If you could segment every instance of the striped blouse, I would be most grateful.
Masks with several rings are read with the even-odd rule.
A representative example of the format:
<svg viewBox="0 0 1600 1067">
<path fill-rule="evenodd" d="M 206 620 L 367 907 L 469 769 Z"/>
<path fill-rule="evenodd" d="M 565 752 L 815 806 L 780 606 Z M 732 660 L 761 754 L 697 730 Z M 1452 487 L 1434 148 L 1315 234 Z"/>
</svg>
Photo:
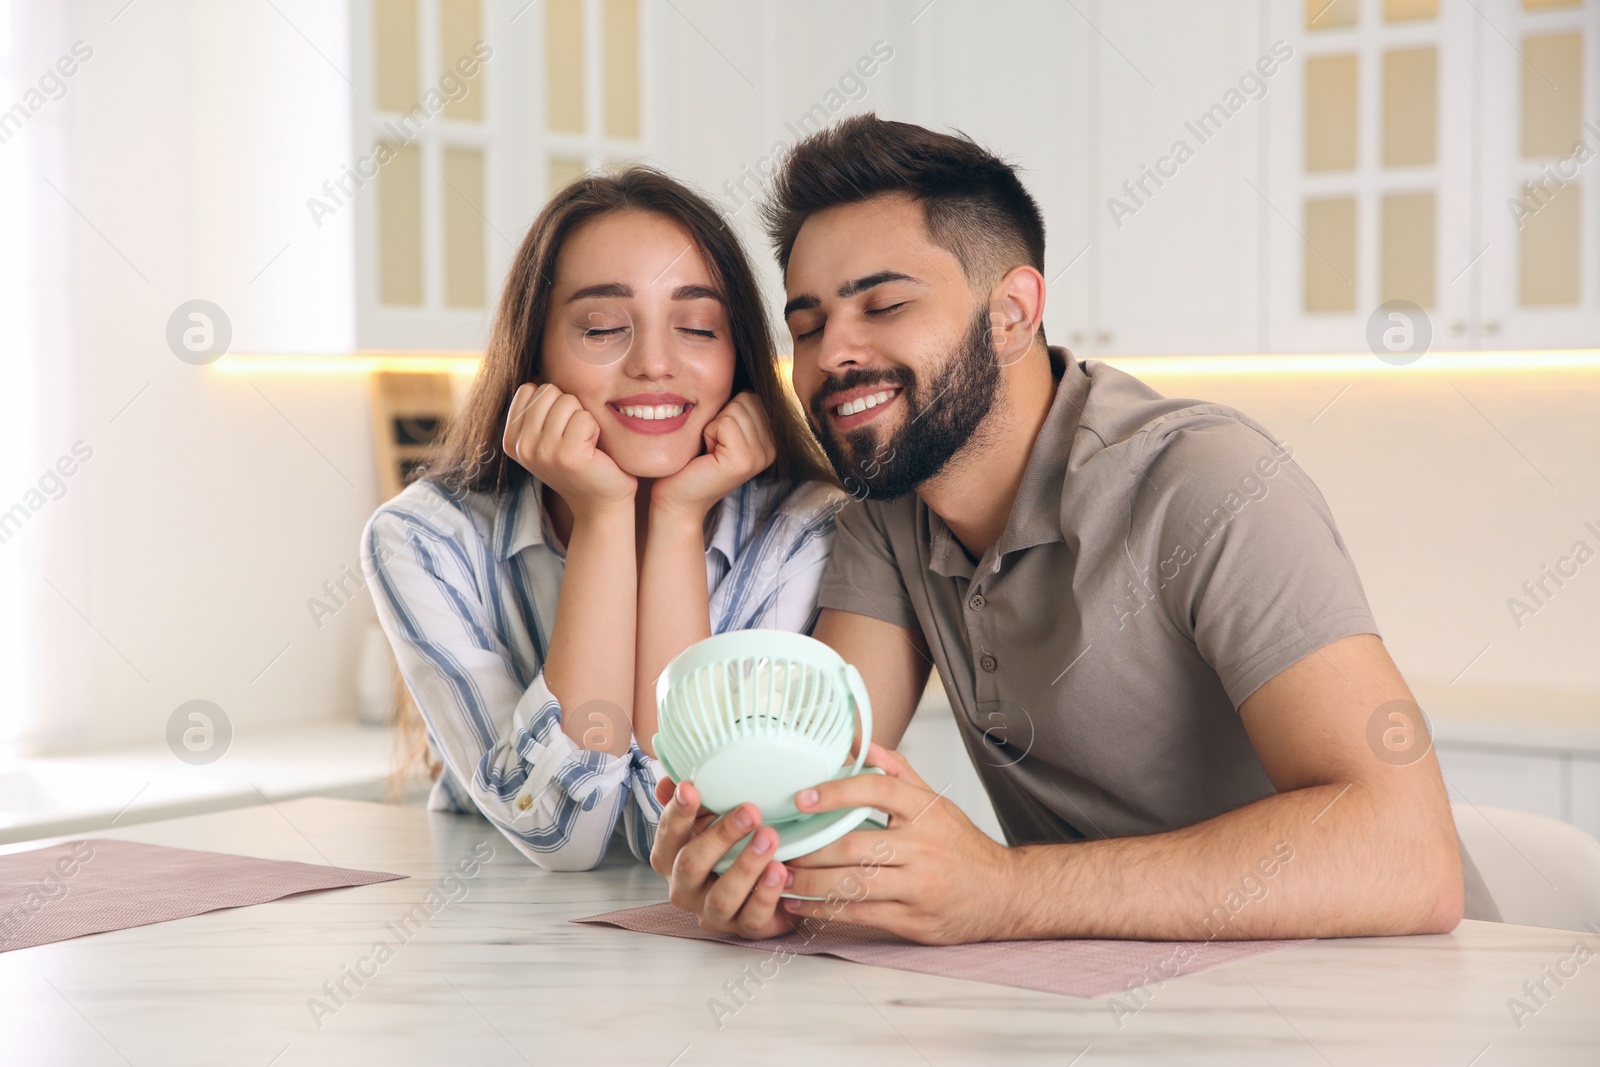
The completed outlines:
<svg viewBox="0 0 1600 1067">
<path fill-rule="evenodd" d="M 542 669 L 559 596 L 566 552 L 552 533 L 536 480 L 526 478 L 504 495 L 473 492 L 453 495 L 433 479 L 418 480 L 374 513 L 362 534 L 361 559 L 379 618 L 425 722 L 432 751 L 444 766 L 427 805 L 434 810 L 483 813 L 528 859 L 549 870 L 587 870 L 600 862 L 621 818 L 629 849 L 647 862 L 661 808 L 654 794 L 662 766 L 632 739 L 626 756 L 584 749 L 561 730 L 561 707 L 544 682 Z M 816 622 L 818 587 L 833 538 L 833 517 L 848 497 L 824 483 L 808 482 L 789 488 L 754 480 L 731 493 L 712 511 L 706 554 L 711 633 L 755 627 L 809 633 Z"/>
</svg>

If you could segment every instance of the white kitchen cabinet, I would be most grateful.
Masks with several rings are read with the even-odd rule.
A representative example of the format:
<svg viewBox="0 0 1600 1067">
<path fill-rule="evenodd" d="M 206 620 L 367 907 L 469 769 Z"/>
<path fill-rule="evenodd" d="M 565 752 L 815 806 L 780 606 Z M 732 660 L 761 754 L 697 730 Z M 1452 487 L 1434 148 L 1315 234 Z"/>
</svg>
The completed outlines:
<svg viewBox="0 0 1600 1067">
<path fill-rule="evenodd" d="M 1580 139 L 1600 153 L 1600 124 L 1593 79 L 1600 48 L 1600 1 L 1505 0 L 1457 5 L 1420 0 L 1327 0 L 1266 5 L 1272 37 L 1290 40 L 1300 58 L 1271 107 L 1269 196 L 1275 210 L 1266 232 L 1267 351 L 1361 351 L 1370 347 L 1369 323 L 1388 300 L 1410 300 L 1424 312 L 1417 326 L 1433 349 L 1593 347 L 1600 334 L 1600 192 L 1587 167 L 1570 167 L 1573 178 L 1549 204 L 1535 198 L 1536 218 L 1525 222 L 1509 203 Z"/>
<path fill-rule="evenodd" d="M 1071 329 L 1067 338 L 1080 355 L 1167 353 L 1235 353 L 1255 350 L 1259 342 L 1261 175 L 1266 102 L 1284 91 L 1285 71 L 1262 39 L 1255 0 L 1180 5 L 1154 0 L 1118 0 L 1086 4 L 1087 63 L 1084 73 L 1090 128 L 1081 163 L 1089 178 L 1088 318 Z"/>
<path fill-rule="evenodd" d="M 1595 347 L 1600 344 L 1600 90 L 1600 2 L 1526 5 L 1520 0 L 1486 0 L 1478 26 L 1478 146 L 1473 172 L 1477 179 L 1479 247 L 1485 250 L 1477 268 L 1477 307 L 1472 317 L 1474 348 Z"/>
<path fill-rule="evenodd" d="M 536 4 L 494 4 L 478 0 L 351 0 L 351 162 L 322 195 L 328 212 L 353 211 L 357 346 L 364 349 L 482 349 L 504 275 L 533 217 L 554 190 L 586 170 L 645 156 L 650 106 L 645 55 L 655 12 L 639 0 L 549 0 Z"/>
</svg>

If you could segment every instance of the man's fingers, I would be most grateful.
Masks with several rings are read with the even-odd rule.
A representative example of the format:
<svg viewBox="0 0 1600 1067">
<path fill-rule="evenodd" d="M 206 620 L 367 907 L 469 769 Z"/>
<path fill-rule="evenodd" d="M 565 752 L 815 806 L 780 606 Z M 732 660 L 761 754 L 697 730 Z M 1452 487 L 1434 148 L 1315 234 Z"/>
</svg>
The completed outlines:
<svg viewBox="0 0 1600 1067">
<path fill-rule="evenodd" d="M 717 819 L 698 835 L 680 858 L 680 866 L 686 866 L 688 873 L 695 874 L 701 882 L 709 875 L 714 864 L 741 838 L 760 822 L 760 810 L 751 804 L 744 804 Z M 748 816 L 748 822 L 741 821 Z"/>
<path fill-rule="evenodd" d="M 831 899 L 836 903 L 847 901 L 857 903 L 868 901 L 904 901 L 904 894 L 916 892 L 916 878 L 907 868 L 891 867 L 864 867 L 860 865 L 820 867 L 791 866 L 794 881 L 787 891 L 795 896 Z"/>
<path fill-rule="evenodd" d="M 675 790 L 675 796 L 684 811 L 694 811 L 693 824 L 697 833 L 703 831 L 705 827 L 718 818 L 718 814 L 709 810 L 701 802 L 696 788 L 692 782 L 685 781 Z"/>
<path fill-rule="evenodd" d="M 796 925 L 804 919 L 811 919 L 824 925 L 837 922 L 873 926 L 912 940 L 912 928 L 905 905 L 897 901 L 868 899 L 856 902 L 790 900 L 784 902 L 784 910 Z"/>
<path fill-rule="evenodd" d="M 709 825 L 678 852 L 672 875 L 673 885 L 684 887 L 703 887 L 711 876 L 713 866 L 736 842 L 756 826 L 760 817 L 759 809 L 750 804 L 743 804 Z M 740 821 L 741 814 L 749 817 L 748 825 Z"/>
<path fill-rule="evenodd" d="M 679 855 L 685 844 L 696 835 L 695 822 L 696 809 L 692 804 L 699 799 L 691 783 L 675 784 L 669 779 L 662 779 L 657 785 L 657 795 L 663 804 L 651 853 L 651 867 L 659 873 L 670 878 Z M 667 794 L 663 797 L 663 785 Z"/>
<path fill-rule="evenodd" d="M 744 910 L 776 848 L 778 835 L 772 827 L 762 826 L 756 830 L 751 840 L 728 869 L 714 881 L 706 897 L 701 917 L 720 929 L 738 928 L 736 920 Z M 752 913 L 753 928 L 764 928 L 771 912 L 770 907 L 766 916 Z M 771 897 L 775 903 L 776 892 Z"/>
<path fill-rule="evenodd" d="M 735 930 L 743 937 L 757 939 L 777 936 L 790 930 L 793 925 L 787 914 L 779 908 L 780 895 L 784 890 L 788 875 L 784 865 L 770 860 L 758 873 L 755 886 L 735 919 Z"/>
<path fill-rule="evenodd" d="M 831 868 L 864 871 L 869 875 L 878 867 L 903 863 L 905 858 L 896 856 L 896 844 L 905 845 L 905 835 L 876 828 L 875 824 L 867 826 L 846 834 L 840 839 L 814 851 L 788 861 L 790 867 L 818 869 Z"/>
<path fill-rule="evenodd" d="M 799 810 L 810 813 L 862 806 L 875 808 L 897 818 L 909 820 L 916 817 L 936 795 L 925 786 L 915 785 L 905 779 L 888 775 L 861 774 L 848 778 L 821 783 L 796 795 L 795 802 Z"/>
<path fill-rule="evenodd" d="M 889 749 L 874 742 L 870 745 L 865 765 L 883 769 L 887 775 L 898 778 L 924 788 L 933 788 L 916 773 L 904 756 L 897 751 Z"/>
</svg>

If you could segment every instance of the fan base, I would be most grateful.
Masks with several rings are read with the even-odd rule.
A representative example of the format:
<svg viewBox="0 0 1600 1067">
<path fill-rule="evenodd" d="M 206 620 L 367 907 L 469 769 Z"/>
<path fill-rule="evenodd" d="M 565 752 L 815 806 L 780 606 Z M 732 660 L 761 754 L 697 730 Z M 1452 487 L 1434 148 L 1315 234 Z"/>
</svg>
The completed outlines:
<svg viewBox="0 0 1600 1067">
<path fill-rule="evenodd" d="M 868 821 L 876 809 L 862 806 L 817 813 L 771 826 L 779 835 L 777 847 L 770 858 L 781 862 L 807 855 L 832 843 Z M 737 841 L 712 868 L 719 876 L 729 869 L 753 837 L 754 830 Z M 797 899 L 827 899 L 800 896 L 791 892 L 779 895 Z M 886 826 L 881 817 L 872 819 L 873 825 L 880 829 Z M 868 768 L 864 773 L 883 773 L 878 768 Z"/>
</svg>

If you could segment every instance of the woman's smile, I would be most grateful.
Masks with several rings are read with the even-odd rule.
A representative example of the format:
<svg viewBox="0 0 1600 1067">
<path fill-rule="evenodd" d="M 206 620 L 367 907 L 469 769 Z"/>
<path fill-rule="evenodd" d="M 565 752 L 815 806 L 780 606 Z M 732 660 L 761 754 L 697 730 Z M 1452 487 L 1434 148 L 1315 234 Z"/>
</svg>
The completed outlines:
<svg viewBox="0 0 1600 1067">
<path fill-rule="evenodd" d="M 640 393 L 608 401 L 606 406 L 618 423 L 627 429 L 644 434 L 665 434 L 674 432 L 686 425 L 690 412 L 697 406 L 680 395 L 668 393 Z"/>
</svg>

